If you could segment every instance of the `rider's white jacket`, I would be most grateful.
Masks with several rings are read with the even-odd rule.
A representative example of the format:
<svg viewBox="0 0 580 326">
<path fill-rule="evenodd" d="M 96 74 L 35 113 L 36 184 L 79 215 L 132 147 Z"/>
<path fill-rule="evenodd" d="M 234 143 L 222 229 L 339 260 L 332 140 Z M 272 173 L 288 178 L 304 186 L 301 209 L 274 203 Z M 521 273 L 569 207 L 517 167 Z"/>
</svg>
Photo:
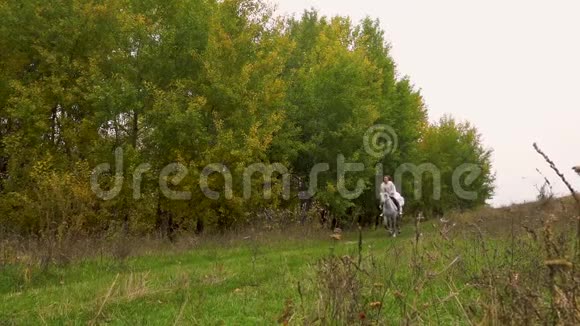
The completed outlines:
<svg viewBox="0 0 580 326">
<path fill-rule="evenodd" d="M 380 192 L 381 204 L 384 203 L 386 197 L 385 196 L 389 195 L 397 200 L 400 205 L 401 211 L 405 203 L 404 197 L 402 197 L 400 193 L 396 190 L 394 183 L 390 182 L 386 183 L 382 182 L 380 189 Z"/>
</svg>

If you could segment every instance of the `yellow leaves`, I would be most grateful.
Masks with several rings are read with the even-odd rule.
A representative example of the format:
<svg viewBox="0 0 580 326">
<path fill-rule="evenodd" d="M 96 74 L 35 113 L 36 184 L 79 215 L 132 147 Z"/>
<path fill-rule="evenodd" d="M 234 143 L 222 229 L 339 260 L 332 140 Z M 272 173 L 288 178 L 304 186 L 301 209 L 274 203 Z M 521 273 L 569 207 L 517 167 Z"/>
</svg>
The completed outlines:
<svg viewBox="0 0 580 326">
<path fill-rule="evenodd" d="M 336 193 L 337 191 L 337 190 L 334 184 L 333 184 L 329 182 L 328 182 L 326 186 L 326 190 L 327 192 L 333 194 L 331 193 Z"/>
<path fill-rule="evenodd" d="M 134 18 L 136 23 L 139 25 L 146 25 L 148 20 L 147 19 L 143 14 L 137 14 Z"/>
<path fill-rule="evenodd" d="M 191 113 L 199 111 L 199 110 L 207 105 L 207 98 L 206 98 L 202 96 L 197 96 L 190 101 L 189 101 L 187 110 Z"/>
<path fill-rule="evenodd" d="M 258 122 L 253 124 L 250 128 L 249 133 L 247 136 L 247 146 L 250 148 L 258 151 L 263 148 L 263 142 L 268 141 L 266 140 L 261 139 L 259 131 L 260 129 L 260 123 Z"/>
<path fill-rule="evenodd" d="M 222 71 L 224 67 L 232 69 L 228 64 L 234 63 L 237 59 L 235 45 L 231 36 L 219 24 L 213 23 L 211 26 L 208 38 L 208 44 L 203 59 L 206 70 L 216 72 Z"/>
<path fill-rule="evenodd" d="M 96 4 L 90 3 L 85 6 L 85 10 L 87 14 L 92 14 L 98 16 L 103 16 L 108 13 L 109 8 L 108 8 L 106 3 Z"/>
<path fill-rule="evenodd" d="M 222 130 L 224 126 L 224 121 L 220 118 L 218 113 L 215 110 L 213 113 L 212 111 L 213 118 L 213 122 L 215 127 L 218 132 Z"/>
<path fill-rule="evenodd" d="M 39 160 L 35 162 L 33 166 L 30 174 L 33 180 L 40 181 L 44 180 L 48 177 L 52 170 L 53 166 L 53 160 L 52 156 L 49 154 L 43 159 Z"/>
</svg>

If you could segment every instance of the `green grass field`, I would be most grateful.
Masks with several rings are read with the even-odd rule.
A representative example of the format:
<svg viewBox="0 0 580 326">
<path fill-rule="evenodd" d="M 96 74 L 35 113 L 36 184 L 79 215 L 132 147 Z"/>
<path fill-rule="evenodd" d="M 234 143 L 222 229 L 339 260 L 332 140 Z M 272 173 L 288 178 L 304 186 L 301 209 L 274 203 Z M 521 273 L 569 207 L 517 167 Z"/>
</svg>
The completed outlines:
<svg viewBox="0 0 580 326">
<path fill-rule="evenodd" d="M 344 234 L 343 240 L 322 239 L 279 241 L 271 240 L 266 243 L 250 240 L 223 246 L 212 244 L 180 254 L 154 254 L 131 258 L 123 262 L 110 259 L 100 259 L 76 263 L 63 268 L 51 267 L 46 273 L 20 266 L 8 266 L 3 269 L 0 278 L 0 319 L 3 324 L 85 324 L 89 322 L 117 324 L 149 324 L 153 325 L 188 324 L 266 325 L 275 323 L 284 311 L 287 300 L 301 302 L 297 284 L 302 286 L 304 305 L 312 305 L 315 300 L 316 275 L 315 266 L 319 259 L 332 253 L 338 256 L 349 255 L 358 256 L 358 233 Z M 394 239 L 388 238 L 384 230 L 363 232 L 363 257 L 384 257 L 396 247 L 410 249 L 413 244 L 411 227 L 407 227 L 401 237 Z M 401 261 L 408 261 L 410 250 L 403 250 Z M 403 266 L 402 270 L 408 271 L 408 266 Z"/>
<path fill-rule="evenodd" d="M 288 324 L 297 325 L 358 324 L 471 324 L 475 321 L 488 320 L 500 321 L 505 298 L 513 300 L 514 312 L 520 305 L 514 291 L 501 294 L 514 281 L 531 286 L 545 296 L 543 244 L 528 237 L 478 237 L 476 231 L 450 232 L 437 221 L 429 221 L 416 230 L 414 225 L 406 225 L 401 236 L 395 239 L 388 237 L 385 230 L 363 230 L 362 254 L 359 255 L 359 232 L 346 232 L 339 242 L 330 238 L 331 231 L 321 231 L 317 235 L 285 236 L 281 232 L 279 240 L 269 233 L 255 234 L 245 241 L 239 233 L 235 239 L 203 241 L 188 250 L 156 250 L 121 259 L 95 257 L 59 266 L 54 264 L 43 270 L 36 264 L 17 263 L 0 266 L 0 325 L 70 325 L 101 324 L 124 325 L 262 325 Z"/>
</svg>

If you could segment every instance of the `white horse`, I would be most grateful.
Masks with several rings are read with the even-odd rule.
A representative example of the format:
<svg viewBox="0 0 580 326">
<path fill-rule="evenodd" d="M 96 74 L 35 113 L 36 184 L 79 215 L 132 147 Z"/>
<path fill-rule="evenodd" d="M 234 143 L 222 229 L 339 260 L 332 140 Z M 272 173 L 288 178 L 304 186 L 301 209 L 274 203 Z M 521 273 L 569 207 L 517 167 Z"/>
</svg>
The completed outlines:
<svg viewBox="0 0 580 326">
<path fill-rule="evenodd" d="M 383 222 L 384 226 L 388 229 L 393 237 L 396 237 L 400 233 L 399 222 L 401 212 L 397 208 L 395 204 L 391 198 L 387 194 L 383 203 L 382 214 L 383 212 Z"/>
</svg>

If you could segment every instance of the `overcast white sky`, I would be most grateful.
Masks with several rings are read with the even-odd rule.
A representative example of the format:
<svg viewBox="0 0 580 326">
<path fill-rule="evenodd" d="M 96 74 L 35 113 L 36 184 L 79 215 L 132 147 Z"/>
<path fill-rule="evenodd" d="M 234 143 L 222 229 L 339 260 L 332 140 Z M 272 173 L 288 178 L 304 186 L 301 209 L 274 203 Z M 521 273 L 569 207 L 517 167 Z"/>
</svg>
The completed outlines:
<svg viewBox="0 0 580 326">
<path fill-rule="evenodd" d="M 446 113 L 475 124 L 483 135 L 486 146 L 494 148 L 494 167 L 497 174 L 497 189 L 493 204 L 502 205 L 534 199 L 536 195 L 535 184 L 542 185 L 542 179 L 534 169 L 539 168 L 554 182 L 556 193 L 565 194 L 564 188 L 554 174 L 532 149 L 532 143 L 536 141 L 547 152 L 575 186 L 580 189 L 580 178 L 572 172 L 571 167 L 580 164 L 580 58 L 580 1 L 489 0 L 483 1 L 447 0 L 397 0 L 359 0 L 355 1 L 335 0 L 269 0 L 278 7 L 278 14 L 301 13 L 304 9 L 315 8 L 327 16 L 339 15 L 350 16 L 355 23 L 366 16 L 379 18 L 392 47 L 391 54 L 397 64 L 399 75 L 408 75 L 424 97 L 431 121 L 437 120 Z"/>
</svg>

